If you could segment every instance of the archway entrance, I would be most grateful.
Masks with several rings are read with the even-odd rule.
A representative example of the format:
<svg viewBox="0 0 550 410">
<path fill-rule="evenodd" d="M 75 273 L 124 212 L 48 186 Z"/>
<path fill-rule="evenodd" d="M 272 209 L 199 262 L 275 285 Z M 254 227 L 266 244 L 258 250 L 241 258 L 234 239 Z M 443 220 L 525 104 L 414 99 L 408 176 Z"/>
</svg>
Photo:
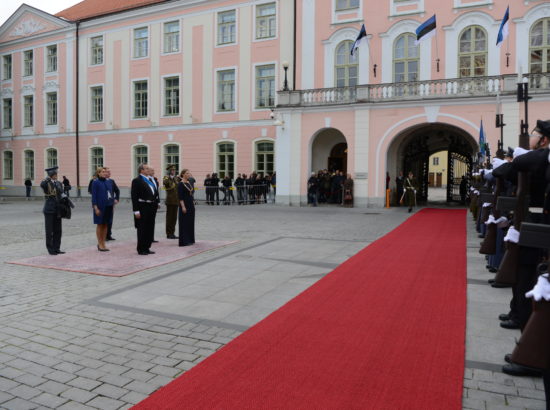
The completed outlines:
<svg viewBox="0 0 550 410">
<path fill-rule="evenodd" d="M 344 135 L 339 130 L 332 128 L 327 128 L 319 131 L 313 139 L 311 147 L 311 163 L 310 172 L 316 172 L 327 169 L 330 172 L 341 171 L 346 175 L 347 169 L 347 162 L 348 146 Z"/>
<path fill-rule="evenodd" d="M 462 129 L 451 125 L 438 123 L 422 124 L 408 129 L 395 138 L 388 151 L 388 169 L 391 174 L 398 175 L 401 171 L 406 176 L 410 170 L 417 180 L 417 202 L 425 203 L 429 200 L 443 200 L 447 202 L 460 202 L 460 182 L 463 175 L 470 181 L 472 169 L 472 161 L 478 149 L 475 139 L 468 133 Z M 431 197 L 429 193 L 431 187 L 435 196 Z M 441 187 L 437 187 L 439 177 Z"/>
</svg>

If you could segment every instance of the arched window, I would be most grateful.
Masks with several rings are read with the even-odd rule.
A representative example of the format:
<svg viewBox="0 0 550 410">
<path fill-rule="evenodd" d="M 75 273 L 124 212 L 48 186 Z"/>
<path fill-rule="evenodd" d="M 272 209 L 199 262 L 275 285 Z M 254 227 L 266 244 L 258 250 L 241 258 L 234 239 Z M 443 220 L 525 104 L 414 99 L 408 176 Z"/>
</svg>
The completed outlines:
<svg viewBox="0 0 550 410">
<path fill-rule="evenodd" d="M 11 151 L 4 151 L 3 156 L 3 179 L 8 180 L 13 180 L 13 152 Z"/>
<path fill-rule="evenodd" d="M 46 152 L 46 162 L 47 168 L 52 168 L 58 166 L 58 154 L 57 149 L 53 148 L 49 148 Z"/>
<path fill-rule="evenodd" d="M 394 46 L 394 82 L 404 82 L 417 81 L 419 74 L 419 46 L 415 44 L 416 36 L 410 33 L 401 34 L 395 41 Z"/>
<path fill-rule="evenodd" d="M 358 56 L 359 50 L 355 51 L 353 56 L 351 56 L 351 49 L 353 45 L 353 41 L 347 40 L 340 43 L 336 48 L 335 63 L 336 87 L 352 87 L 357 85 L 358 79 Z"/>
<path fill-rule="evenodd" d="M 550 18 L 546 18 L 536 22 L 532 27 L 530 33 L 530 73 L 546 73 L 550 72 Z"/>
<path fill-rule="evenodd" d="M 221 180 L 228 174 L 232 179 L 234 176 L 234 143 L 230 142 L 223 142 L 217 144 L 217 170 L 218 176 Z"/>
<path fill-rule="evenodd" d="M 140 164 L 143 164 L 148 162 L 148 147 L 143 145 L 139 145 L 134 147 L 134 171 L 137 175 L 137 171 Z"/>
<path fill-rule="evenodd" d="M 165 168 L 173 164 L 176 168 L 176 173 L 180 172 L 179 150 L 179 146 L 175 144 L 164 145 L 164 160 Z"/>
<path fill-rule="evenodd" d="M 255 143 L 256 161 L 256 172 L 263 174 L 261 175 L 272 174 L 274 171 L 274 143 L 271 141 L 259 141 Z"/>
<path fill-rule="evenodd" d="M 459 77 L 468 77 L 485 76 L 487 73 L 487 61 L 488 57 L 487 46 L 487 35 L 484 29 L 479 26 L 469 26 L 463 30 L 459 38 Z"/>
<path fill-rule="evenodd" d="M 30 150 L 25 150 L 24 153 L 24 179 L 27 179 L 34 180 L 34 151 Z"/>
<path fill-rule="evenodd" d="M 102 147 L 92 147 L 90 150 L 90 175 L 93 176 L 96 172 L 97 168 L 105 166 L 104 165 L 104 151 Z"/>
</svg>

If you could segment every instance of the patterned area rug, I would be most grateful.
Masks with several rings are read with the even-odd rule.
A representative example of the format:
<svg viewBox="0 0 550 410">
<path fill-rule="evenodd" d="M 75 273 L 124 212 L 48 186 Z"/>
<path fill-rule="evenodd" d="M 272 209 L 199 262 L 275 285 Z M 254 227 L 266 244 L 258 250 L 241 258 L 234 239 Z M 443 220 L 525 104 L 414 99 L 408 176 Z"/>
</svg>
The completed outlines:
<svg viewBox="0 0 550 410">
<path fill-rule="evenodd" d="M 44 255 L 7 262 L 13 264 L 68 271 L 115 277 L 119 277 L 180 260 L 208 251 L 236 243 L 236 241 L 197 241 L 193 246 L 179 247 L 177 240 L 162 240 L 158 243 L 154 243 L 151 249 L 156 254 L 146 255 L 137 255 L 135 241 L 108 243 L 110 252 L 99 252 L 96 247 L 85 248 L 68 252 L 62 255 Z"/>
</svg>

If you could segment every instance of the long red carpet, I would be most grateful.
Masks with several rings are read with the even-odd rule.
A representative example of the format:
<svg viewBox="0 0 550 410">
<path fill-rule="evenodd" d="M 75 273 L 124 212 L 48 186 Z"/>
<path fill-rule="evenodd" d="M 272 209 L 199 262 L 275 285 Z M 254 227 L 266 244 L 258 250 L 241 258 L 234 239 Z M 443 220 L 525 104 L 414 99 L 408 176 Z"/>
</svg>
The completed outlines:
<svg viewBox="0 0 550 410">
<path fill-rule="evenodd" d="M 424 209 L 393 231 L 349 259 L 320 281 L 207 359 L 139 404 L 133 409 L 438 409 L 460 409 L 464 368 L 466 304 L 466 219 L 464 210 Z"/>
</svg>

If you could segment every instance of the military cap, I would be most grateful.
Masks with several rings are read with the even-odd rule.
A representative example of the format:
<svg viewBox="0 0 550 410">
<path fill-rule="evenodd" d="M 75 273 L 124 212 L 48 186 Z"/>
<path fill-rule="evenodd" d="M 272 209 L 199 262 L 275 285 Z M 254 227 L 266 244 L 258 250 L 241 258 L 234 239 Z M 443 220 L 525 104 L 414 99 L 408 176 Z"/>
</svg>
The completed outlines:
<svg viewBox="0 0 550 410">
<path fill-rule="evenodd" d="M 166 171 L 175 170 L 176 170 L 176 169 L 175 165 L 169 165 L 166 169 Z"/>
<path fill-rule="evenodd" d="M 550 121 L 537 120 L 537 124 L 535 130 L 537 131 L 544 136 L 550 138 Z"/>
<path fill-rule="evenodd" d="M 508 149 L 506 153 L 505 152 L 505 157 L 513 158 L 514 149 L 512 147 L 508 147 Z"/>
<path fill-rule="evenodd" d="M 53 167 L 45 169 L 45 170 L 47 173 L 47 175 L 51 177 L 52 176 L 58 174 L 58 166 L 54 166 L 56 167 Z"/>
</svg>

